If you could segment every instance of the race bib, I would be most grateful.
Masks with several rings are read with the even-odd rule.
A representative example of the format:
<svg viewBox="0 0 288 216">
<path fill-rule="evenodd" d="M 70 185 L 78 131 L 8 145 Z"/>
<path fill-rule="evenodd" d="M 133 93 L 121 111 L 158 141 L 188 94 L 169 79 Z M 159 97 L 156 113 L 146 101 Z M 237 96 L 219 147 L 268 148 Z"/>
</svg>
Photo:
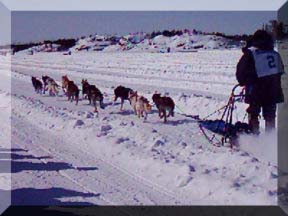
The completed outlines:
<svg viewBox="0 0 288 216">
<path fill-rule="evenodd" d="M 252 51 L 255 63 L 256 72 L 258 77 L 263 77 L 275 74 L 281 73 L 280 64 L 280 59 L 279 54 L 275 51 L 266 51 L 258 50 L 254 50 Z"/>
</svg>

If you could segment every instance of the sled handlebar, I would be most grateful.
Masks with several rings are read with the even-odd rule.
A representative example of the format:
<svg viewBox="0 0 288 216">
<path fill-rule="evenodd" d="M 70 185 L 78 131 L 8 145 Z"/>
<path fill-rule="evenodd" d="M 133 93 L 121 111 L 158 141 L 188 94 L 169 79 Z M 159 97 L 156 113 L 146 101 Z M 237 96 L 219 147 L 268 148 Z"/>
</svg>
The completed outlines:
<svg viewBox="0 0 288 216">
<path fill-rule="evenodd" d="M 234 86 L 231 92 L 231 97 L 235 97 L 233 98 L 238 97 L 243 97 L 245 89 L 245 88 L 244 86 L 242 90 L 239 94 L 235 94 L 235 90 L 239 87 L 240 87 L 240 84 L 238 84 Z"/>
<path fill-rule="evenodd" d="M 234 86 L 232 90 L 232 94 L 235 95 L 234 93 L 236 89 L 241 85 L 239 84 L 238 84 Z"/>
</svg>

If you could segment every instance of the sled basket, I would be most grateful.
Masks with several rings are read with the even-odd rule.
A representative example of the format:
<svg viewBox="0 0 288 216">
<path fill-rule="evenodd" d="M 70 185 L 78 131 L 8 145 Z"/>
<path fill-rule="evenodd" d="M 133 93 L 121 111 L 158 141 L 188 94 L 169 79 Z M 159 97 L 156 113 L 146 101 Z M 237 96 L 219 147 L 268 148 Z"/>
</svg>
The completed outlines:
<svg viewBox="0 0 288 216">
<path fill-rule="evenodd" d="M 218 120 L 210 120 L 200 121 L 200 126 L 212 132 L 226 137 L 233 138 L 238 137 L 236 136 L 240 133 L 247 133 L 247 134 L 251 133 L 251 129 L 249 125 L 246 123 L 241 122 L 239 121 L 234 124 L 227 123 L 223 120 L 222 120 L 216 119 Z"/>
</svg>

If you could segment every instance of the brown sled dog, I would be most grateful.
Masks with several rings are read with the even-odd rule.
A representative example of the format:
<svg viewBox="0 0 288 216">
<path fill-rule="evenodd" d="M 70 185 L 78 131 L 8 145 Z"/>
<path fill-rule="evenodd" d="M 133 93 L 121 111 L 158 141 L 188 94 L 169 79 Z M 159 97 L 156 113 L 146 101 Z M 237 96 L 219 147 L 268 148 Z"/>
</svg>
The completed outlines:
<svg viewBox="0 0 288 216">
<path fill-rule="evenodd" d="M 97 106 L 97 102 L 98 100 L 100 104 L 100 108 L 103 109 L 105 108 L 103 101 L 104 99 L 103 95 L 99 89 L 94 85 L 90 85 L 88 91 L 88 97 L 90 105 L 92 101 L 94 108 L 94 112 L 98 113 Z"/>
<path fill-rule="evenodd" d="M 120 85 L 121 86 L 116 87 L 114 90 L 114 94 L 115 96 L 114 101 L 115 103 L 118 98 L 122 99 L 121 100 L 120 112 L 121 110 L 122 112 L 124 101 L 125 100 L 129 100 L 129 93 L 132 93 L 133 91 L 132 89 L 124 87 Z"/>
<path fill-rule="evenodd" d="M 172 117 L 174 116 L 174 112 L 175 104 L 172 98 L 164 96 L 162 97 L 160 96 L 162 95 L 155 92 L 153 96 L 152 95 L 152 99 L 156 106 L 158 110 L 159 116 L 162 119 L 164 116 L 164 122 L 167 122 L 167 117 L 172 116 Z M 167 111 L 169 112 L 167 116 Z"/>
<path fill-rule="evenodd" d="M 69 81 L 67 89 L 67 93 L 68 99 L 69 100 L 72 102 L 74 100 L 76 100 L 76 105 L 78 105 L 79 97 L 79 90 L 77 86 L 73 81 Z"/>
<path fill-rule="evenodd" d="M 63 75 L 65 76 L 62 76 L 62 89 L 65 95 L 66 93 L 67 95 L 68 84 L 70 80 L 69 80 L 67 75 Z"/>
<path fill-rule="evenodd" d="M 82 85 L 82 96 L 83 100 L 85 97 L 85 100 L 88 96 L 89 89 L 90 85 L 88 81 L 86 80 L 88 79 L 82 79 L 81 83 Z M 89 101 L 89 105 L 91 103 L 90 99 L 88 97 Z"/>
<path fill-rule="evenodd" d="M 98 113 L 97 106 L 97 102 L 98 100 L 100 104 L 100 108 L 103 109 L 105 108 L 103 101 L 104 99 L 103 95 L 99 89 L 94 85 L 90 85 L 87 80 L 82 79 L 82 95 L 86 97 L 87 95 L 89 102 L 89 106 L 92 102 L 94 107 L 94 112 Z"/>
</svg>

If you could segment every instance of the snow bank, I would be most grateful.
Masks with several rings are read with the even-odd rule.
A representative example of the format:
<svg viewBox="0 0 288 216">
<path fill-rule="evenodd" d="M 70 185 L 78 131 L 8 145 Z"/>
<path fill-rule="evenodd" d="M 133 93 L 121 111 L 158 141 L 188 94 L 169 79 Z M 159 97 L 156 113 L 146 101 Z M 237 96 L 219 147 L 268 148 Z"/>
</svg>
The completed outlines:
<svg viewBox="0 0 288 216">
<path fill-rule="evenodd" d="M 217 49 L 224 49 L 235 48 L 235 44 L 234 46 L 231 45 L 231 41 L 223 37 L 214 35 L 210 35 L 199 33 L 187 32 L 180 34 L 182 35 L 166 36 L 161 34 L 151 38 L 151 35 L 142 32 L 138 32 L 120 36 L 116 35 L 91 35 L 86 37 L 82 37 L 76 40 L 76 45 L 70 48 L 69 51 L 74 53 L 82 51 L 93 51 L 116 52 L 128 51 L 131 52 L 150 52 L 154 53 L 179 52 L 194 52 L 200 49 L 201 50 L 206 49 L 210 50 Z M 48 43 L 32 47 L 26 50 L 19 52 L 31 55 L 35 53 L 42 52 L 57 52 L 60 45 L 54 44 L 46 44 Z"/>
<path fill-rule="evenodd" d="M 228 45 L 229 44 L 229 40 L 222 37 L 213 35 L 196 34 L 190 33 L 184 33 L 181 35 L 176 35 L 171 37 L 165 36 L 161 34 L 156 36 L 153 38 L 147 34 L 143 33 L 134 33 L 122 36 L 123 37 L 115 36 L 110 36 L 112 37 L 98 35 L 94 36 L 85 37 L 78 40 L 76 45 L 70 49 L 72 52 L 83 51 L 83 50 L 90 51 L 95 51 L 116 52 L 122 51 L 139 52 L 159 52 L 163 53 L 170 52 L 190 52 L 194 51 L 198 49 L 216 49 L 233 48 Z"/>
<path fill-rule="evenodd" d="M 77 41 L 75 46 L 71 48 L 70 47 L 70 51 L 74 52 L 86 50 L 84 51 L 102 51 L 103 49 L 111 44 L 111 40 L 110 42 L 105 36 L 95 35 L 96 36 L 91 36 L 82 38 Z"/>
<path fill-rule="evenodd" d="M 222 48 L 227 47 L 228 40 L 223 38 L 212 35 L 195 35 L 186 33 L 180 36 L 176 35 L 172 37 L 168 37 L 163 35 L 159 35 L 151 39 L 145 39 L 140 43 L 135 45 L 130 51 L 140 51 L 161 52 L 187 52 L 191 52 L 196 50 L 200 48 L 203 49 L 218 49 Z"/>
</svg>

